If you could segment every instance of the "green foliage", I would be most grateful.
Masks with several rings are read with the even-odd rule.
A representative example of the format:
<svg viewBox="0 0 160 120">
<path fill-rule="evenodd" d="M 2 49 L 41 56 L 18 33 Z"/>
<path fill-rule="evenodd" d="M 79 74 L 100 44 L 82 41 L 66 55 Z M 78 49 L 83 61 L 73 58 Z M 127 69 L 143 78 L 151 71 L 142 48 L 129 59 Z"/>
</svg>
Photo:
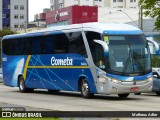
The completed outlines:
<svg viewBox="0 0 160 120">
<path fill-rule="evenodd" d="M 156 18 L 155 26 L 154 30 L 160 30 L 160 0 L 140 0 L 139 2 L 140 6 L 144 9 L 144 12 L 145 16 L 150 16 L 148 17 Z"/>
<path fill-rule="evenodd" d="M 160 56 L 153 56 L 152 63 L 152 67 L 160 67 Z"/>
<path fill-rule="evenodd" d="M 8 28 L 5 29 L 1 30 L 0 31 L 0 37 L 4 37 L 6 35 L 16 34 L 17 33 L 13 31 Z"/>
</svg>

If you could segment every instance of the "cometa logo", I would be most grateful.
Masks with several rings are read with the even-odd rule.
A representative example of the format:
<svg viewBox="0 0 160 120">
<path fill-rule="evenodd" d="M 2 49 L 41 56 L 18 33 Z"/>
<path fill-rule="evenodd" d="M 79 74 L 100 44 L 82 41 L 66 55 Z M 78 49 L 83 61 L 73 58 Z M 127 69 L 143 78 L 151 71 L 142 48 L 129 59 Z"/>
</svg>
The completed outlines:
<svg viewBox="0 0 160 120">
<path fill-rule="evenodd" d="M 72 66 L 73 64 L 73 59 L 69 59 L 68 57 L 65 59 L 57 59 L 54 57 L 52 57 L 51 60 L 51 65 L 54 66 Z"/>
<path fill-rule="evenodd" d="M 56 11 L 55 18 L 56 21 L 59 21 L 60 17 L 60 15 L 58 11 Z"/>
</svg>

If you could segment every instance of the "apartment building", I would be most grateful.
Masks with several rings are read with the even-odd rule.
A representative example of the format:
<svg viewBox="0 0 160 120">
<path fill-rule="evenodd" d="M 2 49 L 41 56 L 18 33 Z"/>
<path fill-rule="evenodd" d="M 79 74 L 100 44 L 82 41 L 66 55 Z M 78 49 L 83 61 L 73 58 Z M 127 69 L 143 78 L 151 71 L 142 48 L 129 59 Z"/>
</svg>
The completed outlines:
<svg viewBox="0 0 160 120">
<path fill-rule="evenodd" d="M 0 31 L 2 28 L 2 0 L 0 0 Z"/>
<path fill-rule="evenodd" d="M 28 0 L 0 0 L 0 16 L 3 16 L 1 17 L 3 18 L 0 17 L 0 29 L 7 28 L 11 28 L 13 30 L 17 30 L 15 31 L 22 29 L 23 29 L 27 26 L 28 20 Z"/>
<path fill-rule="evenodd" d="M 84 6 L 82 5 L 87 6 L 95 6 L 102 7 L 117 8 L 138 8 L 138 4 L 139 0 L 50 0 L 50 7 L 52 11 L 55 10 L 70 6 L 77 6 L 75 5 Z"/>
</svg>

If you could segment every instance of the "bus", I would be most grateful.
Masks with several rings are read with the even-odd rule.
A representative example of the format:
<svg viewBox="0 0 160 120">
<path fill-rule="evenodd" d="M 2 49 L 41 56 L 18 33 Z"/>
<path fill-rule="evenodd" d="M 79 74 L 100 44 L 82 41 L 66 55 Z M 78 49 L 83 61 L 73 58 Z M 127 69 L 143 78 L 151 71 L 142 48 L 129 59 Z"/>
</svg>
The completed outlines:
<svg viewBox="0 0 160 120">
<path fill-rule="evenodd" d="M 142 31 L 139 29 L 133 26 L 125 24 L 109 23 L 85 23 L 81 24 L 77 24 L 48 28 L 34 32 L 4 36 L 2 42 L 2 59 L 3 75 L 4 85 L 14 87 L 19 87 L 20 92 L 24 93 L 27 92 L 32 92 L 36 89 L 46 89 L 50 92 L 69 91 L 76 91 L 81 92 L 82 97 L 87 98 L 91 98 L 95 94 L 102 94 L 106 95 L 111 94 L 117 94 L 121 98 L 126 98 L 130 93 L 143 92 L 148 92 L 152 90 L 152 80 L 151 57 L 148 42 L 153 43 L 156 47 L 156 43 L 151 41 L 147 41 Z M 158 52 L 159 48 L 157 46 L 156 51 Z"/>
</svg>

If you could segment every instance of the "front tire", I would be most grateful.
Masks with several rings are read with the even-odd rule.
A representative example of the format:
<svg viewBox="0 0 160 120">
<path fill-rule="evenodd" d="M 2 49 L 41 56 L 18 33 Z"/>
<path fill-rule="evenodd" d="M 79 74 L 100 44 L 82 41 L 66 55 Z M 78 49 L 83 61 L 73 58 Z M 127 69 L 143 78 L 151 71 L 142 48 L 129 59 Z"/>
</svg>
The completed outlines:
<svg viewBox="0 0 160 120">
<path fill-rule="evenodd" d="M 129 95 L 130 94 L 118 94 L 119 98 L 127 98 Z"/>
<path fill-rule="evenodd" d="M 32 92 L 35 90 L 33 89 L 27 88 L 25 84 L 24 77 L 22 76 L 20 76 L 18 80 L 18 83 L 19 91 L 23 93 Z"/>
<path fill-rule="evenodd" d="M 88 99 L 94 96 L 94 94 L 89 92 L 91 91 L 90 90 L 89 85 L 86 79 L 83 79 L 81 83 L 81 93 L 82 97 L 86 98 L 87 99 Z"/>
</svg>

